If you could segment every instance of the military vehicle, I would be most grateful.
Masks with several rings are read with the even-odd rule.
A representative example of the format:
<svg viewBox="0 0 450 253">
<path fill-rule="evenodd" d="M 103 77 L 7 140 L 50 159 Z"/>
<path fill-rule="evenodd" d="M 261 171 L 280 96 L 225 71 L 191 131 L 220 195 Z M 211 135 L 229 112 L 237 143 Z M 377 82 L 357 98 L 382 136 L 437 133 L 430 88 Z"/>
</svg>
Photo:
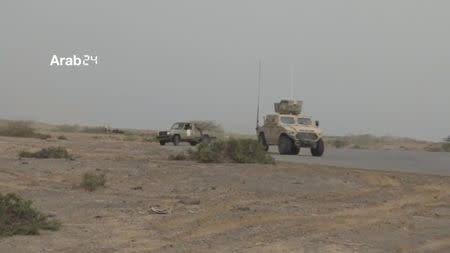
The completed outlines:
<svg viewBox="0 0 450 253">
<path fill-rule="evenodd" d="M 259 119 L 257 119 L 257 125 L 256 129 L 259 142 L 263 145 L 267 152 L 269 145 L 277 145 L 280 154 L 295 155 L 299 153 L 301 148 L 310 148 L 311 154 L 318 157 L 323 155 L 325 147 L 318 121 L 313 124 L 311 117 L 302 114 L 302 108 L 303 102 L 295 100 L 282 100 L 278 103 L 274 103 L 275 113 L 264 116 L 264 126 L 259 126 Z"/>
<path fill-rule="evenodd" d="M 186 142 L 190 143 L 190 145 L 194 146 L 200 142 L 209 141 L 212 137 L 209 132 L 198 128 L 194 122 L 178 122 L 173 124 L 169 131 L 160 131 L 157 137 L 161 145 L 165 145 L 166 143 L 171 142 L 175 145 L 177 145 L 181 142 Z"/>
</svg>

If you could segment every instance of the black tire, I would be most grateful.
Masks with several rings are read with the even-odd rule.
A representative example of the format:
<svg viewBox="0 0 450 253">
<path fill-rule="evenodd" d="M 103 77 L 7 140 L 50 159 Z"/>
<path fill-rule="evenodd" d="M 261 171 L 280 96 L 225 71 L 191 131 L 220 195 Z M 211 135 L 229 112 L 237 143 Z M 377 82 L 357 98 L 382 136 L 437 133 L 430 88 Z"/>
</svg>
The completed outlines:
<svg viewBox="0 0 450 253">
<path fill-rule="evenodd" d="M 300 147 L 298 147 L 295 145 L 293 145 L 291 152 L 292 155 L 298 155 L 300 151 Z"/>
<path fill-rule="evenodd" d="M 201 140 L 202 143 L 208 143 L 210 140 L 209 135 L 202 135 Z"/>
<path fill-rule="evenodd" d="M 164 141 L 159 141 L 160 145 L 163 146 L 167 143 Z"/>
<path fill-rule="evenodd" d="M 258 140 L 259 142 L 263 147 L 265 151 L 268 151 L 269 147 L 267 144 L 265 137 L 263 133 L 261 133 L 260 135 L 259 133 Z"/>
<path fill-rule="evenodd" d="M 284 135 L 281 135 L 278 142 L 278 148 L 279 152 L 281 155 L 285 155 L 292 154 L 292 150 L 294 145 L 293 141 L 288 137 Z"/>
<path fill-rule="evenodd" d="M 173 138 L 173 144 L 176 146 L 178 146 L 180 142 L 180 136 L 179 135 L 175 135 Z"/>
<path fill-rule="evenodd" d="M 197 145 L 197 142 L 191 141 L 193 142 L 189 142 L 191 146 L 193 146 Z"/>
<path fill-rule="evenodd" d="M 311 148 L 311 152 L 312 156 L 319 157 L 321 157 L 323 155 L 325 147 L 324 148 L 324 143 L 322 139 L 320 139 L 317 143 L 316 147 L 315 148 Z"/>
</svg>

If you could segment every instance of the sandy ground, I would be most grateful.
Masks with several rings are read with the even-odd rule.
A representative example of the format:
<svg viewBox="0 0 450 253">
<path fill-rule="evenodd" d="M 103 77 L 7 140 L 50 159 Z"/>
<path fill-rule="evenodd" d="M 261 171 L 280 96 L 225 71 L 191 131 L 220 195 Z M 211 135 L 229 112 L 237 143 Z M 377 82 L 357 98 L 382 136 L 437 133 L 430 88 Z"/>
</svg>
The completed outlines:
<svg viewBox="0 0 450 253">
<path fill-rule="evenodd" d="M 44 231 L 38 236 L 17 236 L 0 239 L 0 252 L 236 252 L 450 252 L 450 177 L 367 171 L 323 166 L 282 163 L 275 165 L 203 164 L 190 161 L 168 161 L 168 151 L 160 148 L 157 144 L 137 141 L 125 141 L 115 136 L 84 134 L 65 134 L 69 140 L 44 140 L 0 137 L 0 192 L 17 192 L 34 201 L 36 207 L 59 218 L 63 224 L 61 230 L 56 232 Z M 49 146 L 65 146 L 76 156 L 75 160 L 43 159 L 17 159 L 17 153 L 21 150 L 37 149 Z M 106 187 L 93 192 L 87 192 L 79 186 L 83 173 L 88 171 L 104 172 L 107 176 Z M 168 214 L 154 214 L 151 207 L 166 210 Z"/>
</svg>

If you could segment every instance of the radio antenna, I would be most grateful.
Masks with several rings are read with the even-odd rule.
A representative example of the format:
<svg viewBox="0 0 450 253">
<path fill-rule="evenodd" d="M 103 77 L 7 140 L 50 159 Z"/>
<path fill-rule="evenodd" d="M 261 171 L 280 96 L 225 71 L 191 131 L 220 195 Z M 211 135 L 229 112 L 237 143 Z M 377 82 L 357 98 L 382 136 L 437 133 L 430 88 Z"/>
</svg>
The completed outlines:
<svg viewBox="0 0 450 253">
<path fill-rule="evenodd" d="M 258 88 L 257 107 L 256 124 L 256 128 L 260 127 L 259 126 L 259 121 L 260 105 L 261 87 L 261 77 L 262 65 L 261 60 L 259 60 L 258 65 L 258 71 L 257 82 Z"/>
<path fill-rule="evenodd" d="M 294 99 L 293 95 L 294 91 L 294 73 L 293 66 L 291 63 L 290 70 L 290 99 L 292 100 Z"/>
</svg>

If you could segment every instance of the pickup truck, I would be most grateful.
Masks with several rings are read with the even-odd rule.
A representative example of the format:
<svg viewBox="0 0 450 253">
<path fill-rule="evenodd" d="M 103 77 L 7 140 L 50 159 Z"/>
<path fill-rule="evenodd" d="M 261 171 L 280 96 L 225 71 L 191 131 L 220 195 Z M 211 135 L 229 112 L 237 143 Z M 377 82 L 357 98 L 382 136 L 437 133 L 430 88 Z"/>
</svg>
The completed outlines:
<svg viewBox="0 0 450 253">
<path fill-rule="evenodd" d="M 201 142 L 209 141 L 210 139 L 214 138 L 204 131 L 197 128 L 194 122 L 175 122 L 169 130 L 165 131 L 159 131 L 157 138 L 161 146 L 167 143 L 172 142 L 176 147 L 181 142 L 188 142 L 191 146 L 195 146 L 197 144 Z"/>
</svg>

